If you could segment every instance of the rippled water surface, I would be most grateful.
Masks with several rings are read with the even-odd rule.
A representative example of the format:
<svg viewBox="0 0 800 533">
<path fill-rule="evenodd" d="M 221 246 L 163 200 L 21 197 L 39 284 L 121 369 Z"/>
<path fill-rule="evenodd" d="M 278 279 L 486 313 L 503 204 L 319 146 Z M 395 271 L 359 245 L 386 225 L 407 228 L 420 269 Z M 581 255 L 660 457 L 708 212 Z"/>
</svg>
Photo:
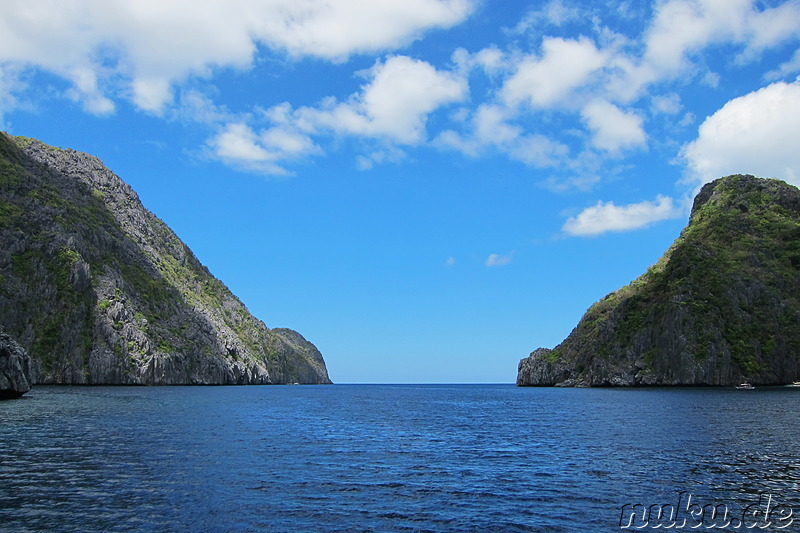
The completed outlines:
<svg viewBox="0 0 800 533">
<path fill-rule="evenodd" d="M 337 385 L 327 386 L 195 387 L 37 387 L 21 400 L 0 402 L 0 531 L 618 531 L 623 504 L 674 504 L 682 490 L 704 503 L 725 502 L 738 509 L 758 501 L 759 493 L 771 493 L 778 502 L 797 509 L 794 530 L 800 530 L 800 389 L 575 389 L 517 388 L 511 385 Z"/>
</svg>

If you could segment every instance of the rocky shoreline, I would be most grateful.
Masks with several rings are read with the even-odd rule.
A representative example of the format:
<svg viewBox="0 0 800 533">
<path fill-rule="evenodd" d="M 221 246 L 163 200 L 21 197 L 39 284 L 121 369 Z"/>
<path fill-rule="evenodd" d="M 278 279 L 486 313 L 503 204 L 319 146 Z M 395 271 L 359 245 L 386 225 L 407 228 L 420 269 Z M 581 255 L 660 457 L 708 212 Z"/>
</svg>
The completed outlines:
<svg viewBox="0 0 800 533">
<path fill-rule="evenodd" d="M 31 390 L 31 361 L 27 352 L 15 341 L 8 335 L 0 332 L 0 400 L 18 398 Z"/>
</svg>

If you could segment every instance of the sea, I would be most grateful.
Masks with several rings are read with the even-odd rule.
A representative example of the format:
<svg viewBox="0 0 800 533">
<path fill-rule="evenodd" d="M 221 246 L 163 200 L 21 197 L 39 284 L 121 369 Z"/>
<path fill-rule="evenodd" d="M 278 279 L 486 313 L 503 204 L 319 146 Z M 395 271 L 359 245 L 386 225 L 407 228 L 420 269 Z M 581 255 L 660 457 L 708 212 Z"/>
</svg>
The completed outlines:
<svg viewBox="0 0 800 533">
<path fill-rule="evenodd" d="M 21 399 L 0 402 L 0 532 L 144 531 L 165 532 L 502 531 L 564 532 L 645 529 L 800 531 L 800 388 L 759 388 L 747 391 L 730 388 L 518 388 L 512 385 L 336 385 L 324 386 L 134 387 L 85 387 L 37 386 Z"/>
</svg>

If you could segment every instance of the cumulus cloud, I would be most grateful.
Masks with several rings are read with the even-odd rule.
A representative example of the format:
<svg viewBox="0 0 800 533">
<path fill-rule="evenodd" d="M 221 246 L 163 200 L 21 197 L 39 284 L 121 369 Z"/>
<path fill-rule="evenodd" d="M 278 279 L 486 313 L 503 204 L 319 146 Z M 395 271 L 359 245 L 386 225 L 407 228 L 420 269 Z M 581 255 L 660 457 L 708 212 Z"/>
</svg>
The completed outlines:
<svg viewBox="0 0 800 533">
<path fill-rule="evenodd" d="M 501 99 L 508 105 L 528 104 L 535 108 L 545 108 L 569 101 L 572 92 L 587 82 L 592 73 L 603 67 L 608 60 L 608 53 L 598 49 L 592 41 L 586 38 L 575 39 L 545 38 L 542 44 L 542 56 L 527 56 L 518 65 L 515 72 L 505 83 L 501 89 Z"/>
<path fill-rule="evenodd" d="M 688 167 L 690 179 L 700 183 L 704 183 L 725 175 L 737 173 L 749 173 L 764 177 L 777 177 L 800 186 L 800 152 L 796 143 L 800 136 L 800 82 L 790 83 L 778 82 L 730 101 L 703 122 L 699 128 L 697 139 L 685 146 L 682 153 Z"/>
<path fill-rule="evenodd" d="M 317 129 L 325 129 L 344 134 L 383 138 L 402 144 L 416 144 L 425 139 L 425 125 L 428 115 L 441 106 L 463 100 L 468 92 L 466 81 L 453 73 L 439 71 L 427 62 L 403 56 L 393 56 L 382 62 L 378 62 L 367 74 L 371 81 L 344 103 L 331 98 L 318 107 L 305 107 L 298 110 L 296 116 L 299 122 Z"/>
<path fill-rule="evenodd" d="M 734 44 L 741 48 L 736 60 L 741 63 L 753 60 L 765 49 L 777 46 L 800 35 L 800 27 L 796 22 L 800 17 L 800 3 L 788 2 L 778 6 L 759 9 L 752 0 L 663 0 L 656 3 L 654 16 L 643 36 L 644 54 L 638 58 L 620 55 L 612 60 L 617 70 L 616 75 L 610 77 L 607 88 L 619 100 L 631 100 L 641 95 L 642 90 L 649 85 L 665 79 L 671 79 L 689 72 L 704 74 L 706 83 L 718 81 L 718 75 L 710 72 L 703 73 L 696 63 L 695 56 L 708 46 L 716 44 Z"/>
<path fill-rule="evenodd" d="M 597 148 L 612 153 L 618 153 L 621 149 L 637 147 L 646 143 L 646 135 L 642 126 L 642 118 L 633 112 L 625 112 L 613 104 L 604 100 L 594 100 L 586 105 L 582 111 L 582 116 L 593 135 L 591 143 Z"/>
<path fill-rule="evenodd" d="M 102 94 L 96 74 L 92 69 L 85 67 L 75 67 L 64 74 L 73 82 L 74 86 L 65 92 L 66 96 L 76 102 L 83 102 L 83 106 L 86 111 L 96 115 L 107 115 L 115 112 L 115 104 L 111 100 Z"/>
<path fill-rule="evenodd" d="M 351 136 L 376 139 L 381 144 L 380 148 L 357 158 L 358 168 L 367 169 L 378 163 L 401 160 L 404 154 L 396 145 L 416 145 L 427 139 L 426 124 L 429 114 L 444 105 L 462 100 L 466 96 L 467 88 L 465 80 L 452 73 L 438 71 L 429 63 L 404 56 L 393 56 L 373 67 L 363 74 L 369 79 L 362 89 L 342 102 L 333 97 L 325 98 L 318 106 L 305 106 L 294 110 L 289 103 L 279 104 L 262 112 L 260 117 L 247 117 L 253 120 L 265 120 L 270 126 L 257 133 L 244 119 L 231 122 L 208 143 L 215 157 L 233 166 L 269 173 L 285 173 L 280 161 L 298 159 L 321 151 L 313 139 L 328 135 Z M 213 110 L 204 100 L 195 97 L 200 110 Z"/>
<path fill-rule="evenodd" d="M 519 137 L 523 131 L 521 127 L 509 123 L 510 113 L 506 108 L 495 105 L 482 105 L 476 110 L 474 121 L 476 137 L 483 143 L 503 144 L 515 141 Z"/>
<path fill-rule="evenodd" d="M 667 0 L 657 4 L 655 17 L 647 33 L 645 59 L 649 66 L 670 74 L 680 72 L 687 64 L 687 54 L 705 45 L 709 42 L 729 36 L 741 35 L 744 30 L 744 15 L 751 5 L 751 0 Z"/>
<path fill-rule="evenodd" d="M 318 149 L 310 138 L 290 129 L 280 126 L 269 128 L 257 132 L 244 123 L 231 123 L 226 125 L 213 137 L 207 142 L 213 157 L 235 167 L 248 171 L 270 174 L 288 174 L 281 164 L 285 160 L 296 159 L 310 154 L 317 153 Z"/>
<path fill-rule="evenodd" d="M 604 202 L 600 201 L 595 205 L 585 209 L 578 215 L 570 218 L 566 221 L 562 228 L 565 233 L 572 236 L 592 237 L 609 232 L 621 232 L 635 230 L 661 220 L 676 218 L 682 215 L 683 210 L 674 204 L 671 198 L 659 195 L 654 202 L 648 201 L 622 206 L 618 206 L 611 202 Z"/>
<path fill-rule="evenodd" d="M 464 20 L 474 8 L 471 0 L 295 0 L 276 0 L 258 3 L 247 0 L 200 2 L 189 0 L 162 1 L 158 0 L 82 0 L 66 2 L 58 0 L 6 0 L 0 20 L 0 63 L 7 77 L 12 66 L 39 67 L 65 79 L 72 85 L 68 96 L 81 100 L 87 111 L 102 115 L 113 111 L 113 99 L 126 93 L 141 110 L 159 113 L 171 102 L 173 85 L 193 75 L 205 76 L 214 68 L 248 68 L 259 44 L 297 56 L 314 56 L 336 61 L 343 60 L 352 54 L 393 49 L 419 38 L 427 29 L 449 27 Z"/>
<path fill-rule="evenodd" d="M 476 157 L 489 147 L 497 149 L 514 159 L 530 166 L 539 168 L 554 167 L 564 162 L 569 154 L 568 146 L 538 133 L 526 134 L 524 128 L 509 121 L 513 116 L 513 111 L 503 105 L 485 104 L 478 107 L 471 120 L 472 131 L 465 136 L 452 130 L 443 131 L 436 140 L 439 146 L 459 151 L 472 157 Z"/>
<path fill-rule="evenodd" d="M 277 17 L 261 17 L 258 34 L 267 42 L 282 47 L 295 54 L 320 56 L 331 59 L 344 58 L 356 52 L 366 52 L 397 48 L 419 37 L 421 32 L 429 28 L 449 27 L 464 20 L 473 10 L 473 3 L 468 0 L 372 0 L 365 2 L 358 0 L 283 0 L 271 3 L 277 5 Z"/>
<path fill-rule="evenodd" d="M 27 104 L 26 84 L 43 70 L 64 80 L 38 92 L 72 100 L 94 115 L 111 115 L 125 99 L 145 112 L 210 125 L 216 132 L 207 144 L 211 154 L 237 167 L 285 173 L 284 162 L 321 152 L 321 139 L 349 136 L 365 139 L 356 163 L 362 168 L 404 158 L 409 148 L 434 138 L 436 143 L 474 157 L 493 151 L 536 168 L 550 168 L 555 189 L 571 182 L 586 187 L 602 175 L 580 162 L 593 155 L 606 161 L 648 143 L 643 116 L 672 115 L 682 125 L 693 120 L 685 88 L 697 89 L 697 83 L 724 85 L 731 70 L 760 57 L 765 49 L 776 48 L 800 37 L 800 1 L 758 2 L 751 0 L 655 0 L 650 20 L 629 21 L 652 11 L 629 2 L 609 8 L 566 0 L 549 0 L 531 8 L 514 28 L 505 30 L 506 43 L 477 43 L 475 49 L 457 48 L 450 56 L 450 65 L 437 44 L 438 63 L 391 53 L 436 28 L 449 28 L 463 21 L 482 4 L 479 0 L 278 0 L 265 1 L 123 0 L 5 0 L 0 25 L 0 114 Z M 253 95 L 269 108 L 265 114 L 252 102 L 236 102 L 236 113 L 195 91 L 221 70 L 248 69 L 271 52 L 291 61 L 310 56 L 349 67 L 345 60 L 357 53 L 381 54 L 382 59 L 364 72 L 364 85 L 351 95 L 338 93 L 309 106 L 307 102 L 276 105 L 267 94 Z M 800 53 L 788 53 L 764 75 L 767 80 L 779 80 L 800 70 Z M 705 158 L 689 145 L 684 153 L 694 173 L 713 166 L 713 153 Z M 733 60 L 711 72 L 716 59 L 704 53 L 719 44 Z M 459 102 L 461 108 L 445 123 L 430 118 L 439 108 Z M 620 19 L 627 18 L 624 29 L 642 33 L 622 35 L 603 25 Z M 665 94 L 647 99 L 643 92 L 649 87 Z M 586 36 L 565 38 L 579 26 Z M 715 145 L 702 133 L 695 143 Z M 679 84 L 663 83 L 678 77 L 686 77 Z"/>
<path fill-rule="evenodd" d="M 503 52 L 495 46 L 491 46 L 481 50 L 474 55 L 474 62 L 478 65 L 488 74 L 494 74 L 501 70 L 505 65 L 505 57 Z"/>
<path fill-rule="evenodd" d="M 494 44 L 473 54 L 469 53 L 465 48 L 457 48 L 453 53 L 451 58 L 453 62 L 464 75 L 470 71 L 477 68 L 491 76 L 496 74 L 506 67 L 506 57 L 504 52 Z"/>
<path fill-rule="evenodd" d="M 510 145 L 516 142 L 524 131 L 520 126 L 509 123 L 508 121 L 512 114 L 508 108 L 493 104 L 483 104 L 477 108 L 471 118 L 472 132 L 468 135 L 462 135 L 452 130 L 446 130 L 439 135 L 437 142 L 442 146 L 456 150 L 473 157 L 478 156 L 483 149 L 489 146 L 501 147 Z"/>
<path fill-rule="evenodd" d="M 485 262 L 485 266 L 490 267 L 504 266 L 508 264 L 512 261 L 512 254 L 504 255 L 493 253 L 488 256 Z"/>
<path fill-rule="evenodd" d="M 744 54 L 745 60 L 761 50 L 772 47 L 789 39 L 800 36 L 800 26 L 797 22 L 800 18 L 800 3 L 794 2 L 787 2 L 781 5 L 761 11 L 757 11 L 751 8 L 747 13 L 748 24 L 747 33 L 747 49 Z"/>
</svg>

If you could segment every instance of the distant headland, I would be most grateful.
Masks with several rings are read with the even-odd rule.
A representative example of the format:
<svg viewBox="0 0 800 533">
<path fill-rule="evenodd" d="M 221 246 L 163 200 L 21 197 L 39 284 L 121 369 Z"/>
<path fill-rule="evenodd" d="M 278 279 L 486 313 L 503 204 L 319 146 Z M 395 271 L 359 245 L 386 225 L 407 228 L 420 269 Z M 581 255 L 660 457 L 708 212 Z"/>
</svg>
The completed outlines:
<svg viewBox="0 0 800 533">
<path fill-rule="evenodd" d="M 518 364 L 517 386 L 578 386 L 733 385 L 744 381 L 764 385 L 786 384 L 800 379 L 800 189 L 779 180 L 758 178 L 748 175 L 732 175 L 706 184 L 696 196 L 688 226 L 658 262 L 637 279 L 592 305 L 569 336 L 553 349 L 539 348 Z"/>
<path fill-rule="evenodd" d="M 30 356 L 29 382 L 52 384 L 233 384 L 330 383 L 323 357 L 314 345 L 290 329 L 271 329 L 251 315 L 239 299 L 204 267 L 189 249 L 160 219 L 143 207 L 136 193 L 96 157 L 69 149 L 52 148 L 36 140 L 0 133 L 0 328 Z"/>
</svg>

